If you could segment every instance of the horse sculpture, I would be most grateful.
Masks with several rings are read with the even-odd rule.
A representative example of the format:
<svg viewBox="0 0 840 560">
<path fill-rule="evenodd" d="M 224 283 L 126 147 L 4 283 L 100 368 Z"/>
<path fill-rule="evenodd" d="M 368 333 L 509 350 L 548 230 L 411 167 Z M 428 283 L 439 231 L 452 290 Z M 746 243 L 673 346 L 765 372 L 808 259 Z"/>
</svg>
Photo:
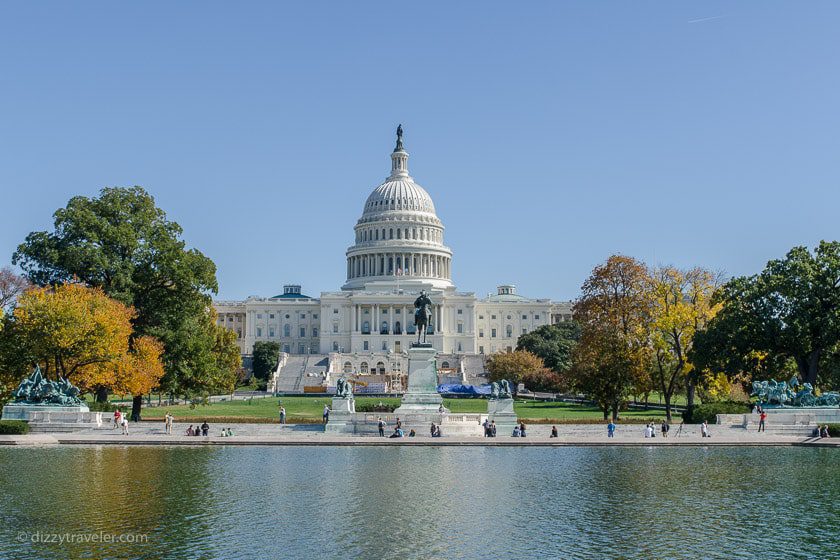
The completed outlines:
<svg viewBox="0 0 840 560">
<path fill-rule="evenodd" d="M 784 406 L 788 403 L 793 407 L 835 406 L 840 404 L 840 393 L 834 392 L 826 392 L 817 397 L 814 393 L 814 387 L 809 383 L 800 383 L 795 376 L 789 382 L 772 380 L 768 381 L 756 381 L 752 383 L 753 389 L 751 396 L 757 396 L 759 403 Z M 798 387 L 798 392 L 794 389 Z"/>
<path fill-rule="evenodd" d="M 422 289 L 419 296 L 414 302 L 415 310 L 415 324 L 418 336 L 417 344 L 420 344 L 422 334 L 422 342 L 426 344 L 426 336 L 431 317 L 431 308 L 432 302 Z"/>
</svg>

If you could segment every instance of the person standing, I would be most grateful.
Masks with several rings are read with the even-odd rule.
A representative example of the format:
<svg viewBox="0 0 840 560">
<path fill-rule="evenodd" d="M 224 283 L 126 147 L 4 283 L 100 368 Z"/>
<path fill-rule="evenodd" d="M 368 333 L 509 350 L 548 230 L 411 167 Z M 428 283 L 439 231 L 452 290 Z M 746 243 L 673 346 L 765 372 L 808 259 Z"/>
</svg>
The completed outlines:
<svg viewBox="0 0 840 560">
<path fill-rule="evenodd" d="M 766 432 L 766 423 L 767 413 L 763 410 L 762 409 L 759 415 L 759 424 L 758 431 L 761 432 Z"/>
<path fill-rule="evenodd" d="M 670 427 L 666 420 L 663 420 L 661 427 L 662 438 L 663 437 L 667 437 L 667 435 L 670 429 Z"/>
<path fill-rule="evenodd" d="M 280 424 L 285 424 L 286 422 L 286 409 L 281 405 L 279 410 L 280 420 Z"/>
<path fill-rule="evenodd" d="M 490 425 L 490 429 L 491 437 L 496 437 L 497 435 L 497 428 L 494 420 L 493 420 Z"/>
<path fill-rule="evenodd" d="M 380 437 L 384 437 L 386 422 L 381 418 L 383 417 L 379 417 L 378 422 L 378 429 L 379 435 Z"/>
<path fill-rule="evenodd" d="M 520 434 L 522 438 L 526 437 L 526 426 L 523 421 L 520 424 Z"/>
<path fill-rule="evenodd" d="M 707 421 L 703 420 L 705 421 L 701 424 L 701 436 L 705 438 L 710 437 Z"/>
<path fill-rule="evenodd" d="M 325 404 L 323 414 L 323 423 L 326 424 L 328 423 L 330 411 L 329 406 Z"/>
<path fill-rule="evenodd" d="M 114 420 L 114 424 L 113 429 L 118 429 L 121 425 L 121 413 L 119 407 L 117 407 L 114 412 L 113 418 Z"/>
<path fill-rule="evenodd" d="M 125 415 L 121 415 L 121 419 L 120 421 L 122 428 L 122 434 L 124 435 L 128 435 L 128 420 Z"/>
<path fill-rule="evenodd" d="M 611 421 L 610 421 L 607 426 L 608 432 L 608 436 L 609 438 L 613 438 L 615 433 L 616 427 L 616 425 Z"/>
<path fill-rule="evenodd" d="M 167 412 L 165 416 L 165 433 L 171 435 L 172 433 L 173 421 L 174 419 L 171 413 Z"/>
<path fill-rule="evenodd" d="M 209 433 L 209 425 L 205 420 L 204 422 L 201 426 L 201 434 L 206 437 Z"/>
</svg>

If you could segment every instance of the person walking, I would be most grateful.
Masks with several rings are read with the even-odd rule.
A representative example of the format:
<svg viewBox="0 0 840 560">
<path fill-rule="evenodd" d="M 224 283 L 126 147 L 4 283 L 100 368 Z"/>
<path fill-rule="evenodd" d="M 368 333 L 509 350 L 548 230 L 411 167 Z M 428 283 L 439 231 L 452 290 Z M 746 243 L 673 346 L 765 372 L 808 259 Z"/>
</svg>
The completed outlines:
<svg viewBox="0 0 840 560">
<path fill-rule="evenodd" d="M 615 433 L 616 427 L 616 425 L 611 421 L 610 421 L 607 426 L 608 432 L 608 436 L 609 438 L 613 438 Z"/>
<path fill-rule="evenodd" d="M 701 436 L 705 438 L 710 437 L 707 421 L 703 420 L 705 421 L 701 424 Z"/>
<path fill-rule="evenodd" d="M 280 420 L 280 424 L 286 424 L 286 411 L 285 407 L 281 405 L 279 411 Z"/>
<path fill-rule="evenodd" d="M 486 437 L 490 437 L 490 427 L 489 420 L 485 419 L 484 423 L 483 421 L 484 435 Z"/>
<path fill-rule="evenodd" d="M 173 421 L 174 419 L 171 413 L 167 412 L 165 416 L 165 433 L 171 435 L 172 433 Z"/>
<path fill-rule="evenodd" d="M 662 437 L 667 437 L 667 435 L 670 429 L 670 427 L 666 420 L 662 421 L 661 429 Z"/>
<path fill-rule="evenodd" d="M 767 413 L 763 410 L 762 409 L 759 415 L 759 424 L 758 431 L 761 432 L 766 432 L 766 423 Z"/>
<path fill-rule="evenodd" d="M 491 421 L 490 428 L 490 437 L 496 437 L 497 435 L 497 428 L 495 422 L 496 421 Z"/>
<path fill-rule="evenodd" d="M 379 435 L 380 437 L 384 437 L 385 433 L 385 428 L 386 424 L 382 417 L 379 417 L 378 422 L 378 429 Z"/>
<path fill-rule="evenodd" d="M 327 425 L 329 418 L 330 410 L 329 406 L 325 404 L 323 414 L 323 423 Z"/>
<path fill-rule="evenodd" d="M 122 429 L 122 434 L 124 435 L 128 435 L 128 420 L 126 416 L 125 415 L 121 415 L 121 419 L 120 421 Z"/>
<path fill-rule="evenodd" d="M 204 422 L 201 426 L 201 434 L 206 437 L 209 433 L 209 425 L 205 420 Z"/>
<path fill-rule="evenodd" d="M 114 424 L 113 429 L 118 429 L 121 425 L 121 412 L 119 408 L 120 407 L 117 407 L 114 412 L 113 418 L 114 420 Z"/>
</svg>

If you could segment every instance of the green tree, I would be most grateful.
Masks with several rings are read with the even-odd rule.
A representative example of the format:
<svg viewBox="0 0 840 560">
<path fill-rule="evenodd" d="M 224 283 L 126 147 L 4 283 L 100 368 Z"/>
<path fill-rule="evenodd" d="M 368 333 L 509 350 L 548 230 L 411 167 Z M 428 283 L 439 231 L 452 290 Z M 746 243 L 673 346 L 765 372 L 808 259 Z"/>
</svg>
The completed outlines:
<svg viewBox="0 0 840 560">
<path fill-rule="evenodd" d="M 572 352 L 580 337 L 580 328 L 576 322 L 565 322 L 554 325 L 544 325 L 526 334 L 520 336 L 517 343 L 517 350 L 526 350 L 536 355 L 542 359 L 546 367 L 558 374 L 562 375 L 568 371 L 572 364 Z"/>
<path fill-rule="evenodd" d="M 258 341 L 254 343 L 253 352 L 253 373 L 256 378 L 262 380 L 267 380 L 269 375 L 276 369 L 279 360 L 280 348 L 279 343 L 271 341 Z"/>
<path fill-rule="evenodd" d="M 820 380 L 821 367 L 833 363 L 833 352 L 840 340 L 840 242 L 822 241 L 812 253 L 805 247 L 795 247 L 782 259 L 770 261 L 762 272 L 755 276 L 734 278 L 725 284 L 716 297 L 723 306 L 704 331 L 696 333 L 694 360 L 705 368 L 731 374 L 748 373 L 751 377 L 776 375 L 785 371 L 788 360 L 793 362 L 803 382 L 817 384 Z"/>
<path fill-rule="evenodd" d="M 107 295 L 135 308 L 137 313 L 133 321 L 135 336 L 150 335 L 163 342 L 165 375 L 160 384 L 173 393 L 191 395 L 223 389 L 216 383 L 226 380 L 219 373 L 213 353 L 217 351 L 214 329 L 207 323 L 212 314 L 211 295 L 217 291 L 214 263 L 197 249 L 187 247 L 178 224 L 167 219 L 165 213 L 155 205 L 153 197 L 140 187 L 103 189 L 97 197 L 75 197 L 54 213 L 54 230 L 30 233 L 14 254 L 12 261 L 23 269 L 31 281 L 41 286 L 65 283 L 77 279 L 88 285 L 101 288 Z M 98 399 L 108 398 L 106 394 L 99 393 Z"/>
</svg>

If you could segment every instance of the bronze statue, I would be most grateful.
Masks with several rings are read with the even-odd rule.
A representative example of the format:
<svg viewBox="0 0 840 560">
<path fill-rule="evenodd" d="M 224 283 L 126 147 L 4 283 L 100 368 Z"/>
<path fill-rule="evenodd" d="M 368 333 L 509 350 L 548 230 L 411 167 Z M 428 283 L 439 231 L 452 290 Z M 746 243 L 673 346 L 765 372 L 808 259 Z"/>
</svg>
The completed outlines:
<svg viewBox="0 0 840 560">
<path fill-rule="evenodd" d="M 426 343 L 426 333 L 431 320 L 432 311 L 431 310 L 432 302 L 422 289 L 419 296 L 414 302 L 415 310 L 415 326 L 417 327 L 418 335 L 417 343 L 420 344 L 421 333 L 423 343 Z"/>
<path fill-rule="evenodd" d="M 403 144 L 402 140 L 403 134 L 403 130 L 401 124 L 399 124 L 397 130 L 397 141 L 396 146 L 394 151 L 399 151 L 403 150 Z"/>
<path fill-rule="evenodd" d="M 13 393 L 14 403 L 71 406 L 81 405 L 80 390 L 65 378 L 58 377 L 58 381 L 49 381 L 42 374 L 40 369 L 37 365 L 29 377 L 22 380 L 18 387 Z"/>
<path fill-rule="evenodd" d="M 503 399 L 507 399 L 512 398 L 511 388 L 508 380 L 503 379 L 498 382 L 493 382 L 491 385 L 491 400 Z"/>
<path fill-rule="evenodd" d="M 352 387 L 351 383 L 343 376 L 337 380 L 336 387 L 336 392 L 335 396 L 345 398 L 352 398 L 353 394 Z"/>
</svg>

